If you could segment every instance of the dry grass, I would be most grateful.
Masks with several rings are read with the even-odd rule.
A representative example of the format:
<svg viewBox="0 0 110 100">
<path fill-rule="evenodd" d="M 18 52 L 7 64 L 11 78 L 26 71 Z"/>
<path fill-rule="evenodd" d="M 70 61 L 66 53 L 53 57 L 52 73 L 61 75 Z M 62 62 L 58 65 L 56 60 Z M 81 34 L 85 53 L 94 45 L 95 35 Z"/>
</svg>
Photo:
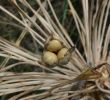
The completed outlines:
<svg viewBox="0 0 110 100">
<path fill-rule="evenodd" d="M 6 9 L 2 6 L 0 6 L 0 10 L 7 14 L 20 23 L 23 28 L 21 34 L 15 44 L 10 42 L 11 41 L 6 40 L 1 37 L 0 40 L 0 56 L 5 57 L 5 59 L 1 65 L 0 72 L 0 96 L 13 94 L 6 99 L 11 100 L 66 100 L 71 99 L 80 100 L 89 100 L 90 97 L 93 100 L 105 100 L 105 98 L 110 98 L 110 57 L 109 53 L 110 35 L 110 24 L 108 19 L 110 11 L 110 1 L 108 0 L 81 0 L 83 16 L 81 19 L 78 14 L 70 0 L 68 0 L 69 9 L 72 15 L 78 31 L 79 35 L 84 51 L 84 55 L 76 48 L 72 55 L 71 59 L 67 65 L 62 66 L 58 65 L 53 68 L 50 68 L 42 63 L 42 56 L 39 52 L 35 54 L 27 50 L 20 46 L 20 44 L 23 39 L 28 32 L 37 44 L 38 43 L 43 49 L 46 41 L 50 35 L 55 35 L 59 37 L 68 49 L 74 46 L 74 44 L 70 38 L 67 31 L 65 29 L 61 24 L 58 19 L 55 12 L 50 0 L 46 0 L 42 3 L 40 0 L 36 0 L 36 2 L 39 6 L 38 10 L 33 9 L 30 5 L 26 0 L 18 0 L 22 5 L 30 10 L 34 15 L 30 17 L 15 0 L 11 0 L 12 3 L 18 11 L 18 12 L 21 17 L 20 19 Z M 10 72 L 8 70 L 19 65 L 26 65 L 24 64 L 34 65 L 36 68 L 39 67 L 43 70 L 40 72 L 24 72 L 20 73 Z M 10 65 L 6 65 L 9 59 L 13 59 L 18 60 L 18 62 Z M 50 9 L 53 17 L 52 19 L 47 9 Z"/>
</svg>

